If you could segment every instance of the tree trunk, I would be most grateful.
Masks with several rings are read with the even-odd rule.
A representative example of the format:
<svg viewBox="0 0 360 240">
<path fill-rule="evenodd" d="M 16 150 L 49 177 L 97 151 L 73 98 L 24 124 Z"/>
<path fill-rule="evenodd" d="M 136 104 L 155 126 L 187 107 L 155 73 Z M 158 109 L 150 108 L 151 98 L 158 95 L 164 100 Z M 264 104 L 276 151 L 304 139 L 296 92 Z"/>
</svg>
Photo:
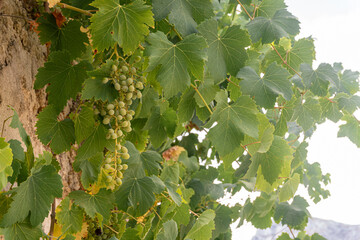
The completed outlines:
<svg viewBox="0 0 360 240">
<path fill-rule="evenodd" d="M 46 46 L 40 44 L 37 34 L 29 21 L 33 19 L 33 14 L 37 9 L 36 0 L 0 0 L 0 122 L 1 132 L 4 120 L 12 116 L 14 112 L 7 106 L 12 106 L 17 112 L 24 127 L 31 139 L 34 149 L 35 156 L 37 156 L 45 150 L 50 150 L 37 139 L 35 125 L 37 120 L 36 115 L 47 105 L 46 93 L 44 89 L 40 90 L 34 90 L 33 86 L 38 68 L 42 67 L 47 57 L 47 50 Z M 80 187 L 79 174 L 74 172 L 72 166 L 74 152 L 60 154 L 57 158 L 61 167 L 60 174 L 63 181 L 63 197 L 73 190 L 78 190 Z M 5 122 L 2 136 L 7 140 L 14 139 L 21 140 L 18 131 L 9 127 L 10 119 Z M 65 116 L 69 113 L 70 106 L 67 106 L 64 111 Z M 47 219 L 44 225 L 47 230 L 50 223 Z"/>
</svg>

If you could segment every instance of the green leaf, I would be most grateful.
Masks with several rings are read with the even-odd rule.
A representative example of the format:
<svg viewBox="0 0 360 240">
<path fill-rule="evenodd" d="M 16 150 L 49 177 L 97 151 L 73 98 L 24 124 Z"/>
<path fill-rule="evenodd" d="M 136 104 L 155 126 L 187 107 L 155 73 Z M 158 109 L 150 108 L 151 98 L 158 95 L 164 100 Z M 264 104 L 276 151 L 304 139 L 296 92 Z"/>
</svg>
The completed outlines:
<svg viewBox="0 0 360 240">
<path fill-rule="evenodd" d="M 81 176 L 81 181 L 84 187 L 87 188 L 93 183 L 97 181 L 98 180 L 98 176 L 100 173 L 101 166 L 103 163 L 103 158 L 104 160 L 103 153 L 99 152 L 92 157 L 85 159 L 81 161 L 75 161 L 73 165 L 74 169 L 76 170 L 80 170 L 82 171 Z"/>
<path fill-rule="evenodd" d="M 60 113 L 66 104 L 68 99 L 76 99 L 77 94 L 82 90 L 82 85 L 84 81 L 87 77 L 86 71 L 91 67 L 88 62 L 83 61 L 78 64 L 74 65 L 73 63 L 73 59 L 70 54 L 66 51 L 59 51 L 50 53 L 49 59 L 44 65 L 44 67 L 40 68 L 36 76 L 36 80 L 34 84 L 34 89 L 39 89 L 43 87 L 47 84 L 50 84 L 46 90 L 48 94 L 48 104 L 53 105 L 57 113 Z"/>
<path fill-rule="evenodd" d="M 183 123 L 189 121 L 193 117 L 196 105 L 196 102 L 194 97 L 195 95 L 195 90 L 191 89 L 193 88 L 188 88 L 183 94 L 181 97 L 181 99 L 178 106 L 178 113 L 179 123 Z"/>
<path fill-rule="evenodd" d="M 82 106 L 80 113 L 76 116 L 74 123 L 75 129 L 75 134 L 77 142 L 80 143 L 85 139 L 88 138 L 93 131 L 95 124 L 94 113 L 92 109 L 92 108 L 86 106 Z"/>
<path fill-rule="evenodd" d="M 292 118 L 293 122 L 295 119 L 296 121 L 303 129 L 305 131 L 309 130 L 316 122 L 320 120 L 321 116 L 321 107 L 319 104 L 318 100 L 315 99 L 310 97 L 306 97 L 304 103 L 298 99 L 297 104 L 294 110 L 294 114 Z"/>
<path fill-rule="evenodd" d="M 360 108 L 360 96 L 354 95 L 350 96 L 346 94 L 342 93 L 341 93 L 337 95 L 336 94 L 335 100 L 337 100 L 339 105 L 339 108 L 350 114 L 353 114 L 356 110 Z"/>
<path fill-rule="evenodd" d="M 182 224 L 186 226 L 189 223 L 190 219 L 190 207 L 188 204 L 184 204 L 184 203 L 180 206 L 175 208 L 174 213 L 175 211 L 175 213 L 172 218 L 178 225 L 179 227 L 181 223 Z"/>
<path fill-rule="evenodd" d="M 274 50 L 269 53 L 266 57 L 267 61 L 271 63 L 275 61 L 279 64 L 281 64 L 291 72 L 293 68 L 298 72 L 302 63 L 308 63 L 311 67 L 312 62 L 315 57 L 315 52 L 314 43 L 312 39 L 309 39 L 304 38 L 294 42 L 294 43 L 290 50 L 287 50 L 283 47 L 276 47 L 277 52 Z M 284 60 L 285 58 L 287 64 L 283 64 L 282 59 L 278 55 L 279 53 Z"/>
<path fill-rule="evenodd" d="M 341 119 L 346 121 L 346 124 L 341 125 L 339 129 L 338 136 L 339 137 L 347 137 L 358 147 L 360 147 L 360 125 L 358 121 L 355 117 L 346 115 Z"/>
<path fill-rule="evenodd" d="M 49 164 L 40 168 L 42 169 L 32 175 L 16 189 L 16 194 L 13 198 L 13 201 L 7 213 L 3 218 L 2 225 L 8 227 L 17 222 L 21 222 L 30 214 L 30 221 L 32 226 L 36 226 L 40 224 L 48 214 L 51 205 L 55 197 L 60 198 L 62 195 L 62 184 L 61 177 L 57 173 L 55 168 Z"/>
<path fill-rule="evenodd" d="M 174 220 L 170 220 L 166 222 L 163 225 L 162 231 L 157 235 L 156 240 L 176 240 L 178 234 L 178 230 L 176 222 Z"/>
<path fill-rule="evenodd" d="M 213 236 L 217 236 L 221 233 L 223 233 L 229 230 L 232 220 L 231 216 L 232 212 L 231 208 L 224 205 L 220 205 L 215 209 L 216 216 L 214 220 L 215 224 L 215 229 L 213 232 Z"/>
<path fill-rule="evenodd" d="M 90 28 L 92 36 L 92 43 L 94 47 L 101 51 L 113 46 L 116 41 L 126 54 L 128 54 L 135 51 L 139 45 L 149 33 L 149 27 L 154 27 L 154 22 L 151 7 L 147 5 L 141 0 L 136 0 L 128 4 L 120 5 L 119 0 L 96 0 L 90 4 L 100 9 L 91 18 L 91 23 Z"/>
<path fill-rule="evenodd" d="M 256 153 L 253 157 L 252 161 L 259 162 L 262 168 L 262 172 L 265 179 L 268 183 L 273 184 L 277 179 L 279 177 L 285 162 L 292 159 L 292 154 L 291 150 L 286 141 L 281 138 L 275 135 L 273 142 L 269 150 L 265 153 Z"/>
<path fill-rule="evenodd" d="M 358 81 L 360 74 L 357 70 L 356 72 L 349 70 L 345 70 L 340 76 L 340 89 L 346 93 L 353 95 L 354 94 L 359 91 L 359 83 Z"/>
<path fill-rule="evenodd" d="M 20 223 L 16 223 L 7 228 L 4 229 L 2 233 L 3 233 L 6 240 L 31 240 L 40 239 L 43 235 L 40 226 L 34 227 L 32 227 L 28 221 L 27 221 Z"/>
<path fill-rule="evenodd" d="M 263 78 L 260 77 L 252 68 L 248 67 L 244 67 L 238 72 L 237 77 L 243 79 L 240 83 L 241 89 L 244 94 L 248 94 L 253 97 L 254 97 L 257 104 L 262 107 L 269 108 L 273 108 L 276 101 L 276 99 L 279 94 L 283 96 L 286 100 L 290 100 L 293 94 L 292 89 L 291 90 L 292 85 L 288 79 L 290 73 L 285 69 L 279 66 L 275 63 L 272 63 L 267 69 Z"/>
<path fill-rule="evenodd" d="M 169 98 L 185 90 L 190 84 L 190 71 L 197 79 L 202 79 L 203 73 L 203 68 L 205 56 L 204 48 L 206 47 L 206 42 L 204 38 L 193 34 L 186 37 L 181 41 L 176 44 L 174 44 L 168 40 L 165 34 L 161 32 L 154 33 L 151 33 L 147 39 L 150 45 L 145 49 L 145 55 L 149 56 L 149 65 L 146 71 L 153 71 L 159 64 L 161 66 L 157 74 L 157 81 L 160 83 L 164 90 L 165 97 Z"/>
<path fill-rule="evenodd" d="M 279 240 L 292 240 L 292 238 L 287 234 L 289 233 L 283 233 L 276 239 Z"/>
<path fill-rule="evenodd" d="M 282 217 L 281 221 L 283 225 L 287 225 L 292 228 L 298 229 L 302 229 L 307 222 L 308 218 L 308 212 L 306 208 L 309 206 L 305 199 L 299 196 L 295 196 L 293 201 L 290 206 L 287 202 L 278 204 L 277 205 L 275 209 L 274 220 L 279 221 Z"/>
<path fill-rule="evenodd" d="M 142 97 L 141 102 L 142 100 L 141 110 L 138 116 L 136 117 L 141 118 L 146 118 L 150 116 L 151 114 L 151 108 L 155 105 L 159 98 L 159 96 L 155 89 L 147 86 L 142 93 Z"/>
<path fill-rule="evenodd" d="M 273 42 L 278 40 L 283 37 L 287 37 L 290 35 L 294 36 L 298 34 L 300 29 L 299 22 L 296 17 L 295 17 L 285 9 L 277 10 L 274 15 L 270 18 L 261 17 L 257 17 L 250 21 L 246 26 L 250 34 L 252 42 L 255 43 L 260 40 L 264 44 Z"/>
<path fill-rule="evenodd" d="M 81 231 L 83 222 L 83 210 L 79 207 L 74 204 L 70 204 L 70 200 L 67 196 L 66 198 L 62 200 L 61 204 L 62 205 L 58 207 L 58 210 L 56 214 L 57 221 L 62 225 L 63 229 L 67 229 L 66 233 L 76 233 L 80 231 Z"/>
<path fill-rule="evenodd" d="M 53 105 L 48 105 L 38 116 L 38 121 L 36 124 L 37 130 L 36 132 L 41 142 L 46 145 L 50 143 L 50 146 L 54 153 L 58 154 L 62 152 L 70 149 L 71 145 L 75 143 L 74 126 L 72 120 L 68 119 L 61 121 L 57 121 L 58 112 Z"/>
<path fill-rule="evenodd" d="M 155 197 L 153 193 L 156 187 L 152 179 L 148 177 L 138 178 L 135 176 L 127 176 L 124 181 L 120 188 L 115 193 L 116 202 L 120 210 L 126 211 L 129 206 L 132 206 L 138 213 L 140 215 L 144 214 L 155 202 Z"/>
<path fill-rule="evenodd" d="M 183 35 L 188 35 L 197 32 L 196 28 L 198 23 L 202 22 L 206 19 L 214 16 L 212 4 L 210 0 L 176 0 L 172 1 L 162 0 L 153 0 L 153 9 L 156 21 L 158 21 L 167 17 L 168 15 L 169 22 L 174 25 L 177 30 Z"/>
<path fill-rule="evenodd" d="M 69 194 L 69 198 L 73 199 L 75 203 L 76 204 L 84 209 L 87 215 L 93 218 L 98 214 L 102 215 L 106 223 L 109 220 L 111 212 L 110 212 L 113 207 L 113 205 L 115 201 L 113 193 L 111 191 L 103 189 L 100 189 L 100 190 L 97 194 L 93 195 L 87 193 L 83 191 L 74 191 Z"/>
<path fill-rule="evenodd" d="M 100 100 L 105 101 L 112 102 L 119 97 L 119 92 L 113 87 L 112 81 L 108 81 L 108 83 L 104 84 L 102 82 L 104 78 L 109 78 L 112 70 L 112 65 L 117 65 L 118 63 L 112 60 L 107 60 L 106 63 L 102 64 L 100 68 L 93 71 L 88 72 L 89 77 L 86 81 L 82 93 L 82 99 L 90 99 L 94 98 L 94 100 Z"/>
<path fill-rule="evenodd" d="M 339 79 L 337 74 L 334 70 L 330 64 L 321 63 L 315 71 L 312 69 L 310 65 L 306 64 L 301 64 L 300 69 L 302 73 L 303 82 L 304 82 L 306 87 L 312 91 L 315 94 L 319 96 L 323 96 L 327 95 L 329 83 L 330 83 L 337 88 L 339 87 Z"/>
<path fill-rule="evenodd" d="M 258 136 L 258 122 L 256 114 L 258 113 L 255 103 L 249 97 L 245 96 L 240 96 L 238 100 L 230 105 L 226 102 L 219 103 L 210 119 L 210 123 L 217 121 L 217 125 L 209 130 L 208 136 L 211 141 L 221 156 L 224 156 L 236 149 L 239 146 L 244 134 L 257 138 Z"/>
<path fill-rule="evenodd" d="M 279 201 L 282 202 L 290 200 L 295 194 L 297 190 L 298 186 L 300 182 L 300 175 L 297 173 L 296 172 L 293 176 L 288 179 L 280 190 L 279 193 Z"/>
<path fill-rule="evenodd" d="M 125 146 L 128 150 L 130 157 L 129 159 L 125 161 L 131 169 L 132 168 L 137 168 L 137 171 L 142 171 L 148 175 L 148 176 L 152 175 L 156 175 L 157 177 L 160 167 L 160 163 L 162 160 L 162 158 L 160 154 L 154 151 L 150 151 L 150 150 L 143 152 L 140 153 L 131 142 L 126 142 Z"/>
<path fill-rule="evenodd" d="M 255 16 L 262 16 L 267 18 L 271 18 L 276 12 L 277 11 L 281 9 L 285 9 L 287 7 L 283 0 L 263 0 L 259 5 L 256 13 L 257 15 Z"/>
<path fill-rule="evenodd" d="M 37 21 L 39 23 L 39 27 L 36 29 L 40 32 L 39 37 L 41 44 L 44 44 L 51 41 L 51 51 L 56 51 L 67 50 L 72 57 L 79 57 L 86 49 L 84 43 L 88 43 L 88 38 L 86 34 L 80 31 L 81 23 L 78 21 L 73 20 L 69 21 L 61 26 L 59 29 L 56 18 L 51 14 L 44 13 Z"/>
<path fill-rule="evenodd" d="M 337 102 L 333 101 L 329 99 L 323 99 L 323 98 L 319 100 L 322 111 L 322 118 L 326 118 L 336 123 L 337 122 L 342 118 L 343 114 L 341 113 Z"/>
<path fill-rule="evenodd" d="M 11 166 L 13 159 L 13 155 L 12 150 L 9 143 L 5 142 L 5 138 L 0 138 L 0 172 L 3 172 L 7 167 Z M 0 186 L 1 190 L 4 186 Z"/>
<path fill-rule="evenodd" d="M 219 35 L 218 30 L 218 25 L 216 20 L 212 19 L 203 22 L 198 28 L 199 32 L 204 36 L 209 46 L 208 51 L 208 59 L 207 66 L 211 74 L 215 79 L 220 80 L 226 79 L 227 73 L 235 76 L 239 69 L 243 67 L 248 57 L 246 52 L 245 47 L 249 46 L 251 42 L 248 35 L 246 31 L 240 29 L 240 26 L 235 25 L 225 29 Z"/>
<path fill-rule="evenodd" d="M 10 107 L 13 110 L 14 114 L 12 117 L 11 124 L 10 122 L 10 127 L 14 129 L 18 129 L 20 136 L 23 142 L 27 148 L 31 148 L 31 149 L 27 149 L 29 150 L 33 149 L 32 148 L 33 147 L 29 147 L 32 145 L 30 137 L 29 137 L 24 128 L 22 123 L 21 122 L 17 113 L 14 108 Z"/>
<path fill-rule="evenodd" d="M 201 84 L 198 88 L 199 93 L 200 93 L 203 98 L 205 102 L 205 103 L 204 103 L 199 94 L 195 94 L 195 100 L 196 102 L 199 107 L 205 107 L 211 103 L 214 99 L 217 93 L 220 89 L 219 90 L 219 86 L 215 85 L 211 82 L 206 81 L 202 83 Z M 206 103 L 206 105 L 204 104 Z"/>
<path fill-rule="evenodd" d="M 212 234 L 212 230 L 216 229 L 215 228 L 214 217 L 215 219 L 215 213 L 213 210 L 209 209 L 202 213 L 188 233 L 185 238 L 186 239 L 201 240 L 206 240 L 211 239 Z"/>
<path fill-rule="evenodd" d="M 155 106 L 152 110 L 151 116 L 149 118 L 144 127 L 144 130 L 149 130 L 149 133 L 151 141 L 154 147 L 160 147 L 160 146 L 167 138 L 168 137 L 173 138 L 176 129 L 177 121 L 177 115 L 175 111 L 171 108 L 166 108 L 166 109 L 162 111 L 159 106 Z"/>
</svg>

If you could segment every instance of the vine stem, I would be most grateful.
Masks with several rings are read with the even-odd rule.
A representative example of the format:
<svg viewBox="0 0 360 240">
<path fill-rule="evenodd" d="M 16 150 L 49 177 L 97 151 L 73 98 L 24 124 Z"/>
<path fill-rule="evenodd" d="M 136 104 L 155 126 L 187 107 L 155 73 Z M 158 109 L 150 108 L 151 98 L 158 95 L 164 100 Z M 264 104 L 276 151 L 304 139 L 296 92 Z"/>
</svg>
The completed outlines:
<svg viewBox="0 0 360 240">
<path fill-rule="evenodd" d="M 1 137 L 3 137 L 4 130 L 5 128 L 5 124 L 9 119 L 13 117 L 14 116 L 9 116 L 11 117 L 6 118 L 3 122 L 1 134 Z"/>
<path fill-rule="evenodd" d="M 247 150 L 249 149 L 245 148 L 247 147 L 241 144 L 241 147 L 248 153 L 251 158 L 252 156 L 252 154 Z"/>
<path fill-rule="evenodd" d="M 289 225 L 288 227 L 294 239 L 296 238 L 291 228 L 290 227 Z"/>
<path fill-rule="evenodd" d="M 166 19 L 164 20 L 170 25 L 172 29 L 179 38 L 181 40 L 183 40 L 183 38 L 180 34 L 176 29 L 174 25 L 170 24 L 170 22 Z"/>
<path fill-rule="evenodd" d="M 237 0 L 237 1 L 240 5 L 241 7 L 245 12 L 252 21 L 254 19 L 249 13 L 244 6 L 240 1 L 241 0 Z"/>
<path fill-rule="evenodd" d="M 189 85 L 196 91 L 200 98 L 207 108 L 211 115 L 212 113 L 213 115 L 213 112 L 210 108 L 201 94 L 196 86 L 192 84 Z"/>
<path fill-rule="evenodd" d="M 56 5 L 62 8 L 64 8 L 78 12 L 86 15 L 91 17 L 92 15 L 93 14 L 89 12 L 89 11 L 78 8 L 64 3 L 57 3 Z"/>
<path fill-rule="evenodd" d="M 105 226 L 115 233 L 118 234 L 120 233 L 116 231 L 116 230 L 109 226 L 105 224 L 103 225 Z"/>
<path fill-rule="evenodd" d="M 50 228 L 49 234 L 50 238 L 48 239 L 52 240 L 53 238 L 52 236 L 54 231 L 55 223 L 55 199 L 51 206 L 51 216 L 50 214 L 51 219 Z"/>
<path fill-rule="evenodd" d="M 240 86 L 234 82 L 230 80 L 230 78 L 229 76 L 226 80 L 230 83 L 239 88 L 240 88 Z"/>
<path fill-rule="evenodd" d="M 190 209 L 189 211 L 191 211 L 189 212 L 196 216 L 199 217 L 199 215 Z"/>
<path fill-rule="evenodd" d="M 287 66 L 296 74 L 302 79 L 303 79 L 301 75 L 292 67 L 288 64 L 286 60 L 283 58 L 274 45 L 274 44 L 271 43 L 271 46 L 274 51 L 275 49 L 275 51 L 282 61 L 284 65 L 285 64 Z"/>
</svg>

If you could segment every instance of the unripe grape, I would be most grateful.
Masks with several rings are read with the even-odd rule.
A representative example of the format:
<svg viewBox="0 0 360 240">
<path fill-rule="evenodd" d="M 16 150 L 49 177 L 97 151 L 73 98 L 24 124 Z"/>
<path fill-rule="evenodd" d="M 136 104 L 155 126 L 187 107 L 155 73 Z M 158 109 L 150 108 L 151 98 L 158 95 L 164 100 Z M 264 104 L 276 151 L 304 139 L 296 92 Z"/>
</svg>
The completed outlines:
<svg viewBox="0 0 360 240">
<path fill-rule="evenodd" d="M 143 76 L 140 76 L 139 80 L 142 82 L 145 82 L 146 80 L 147 79 Z"/>
<path fill-rule="evenodd" d="M 135 88 L 139 88 L 137 89 L 141 90 L 143 89 L 143 83 L 141 82 L 137 82 L 135 86 L 137 87 Z"/>
<path fill-rule="evenodd" d="M 110 134 L 114 133 L 114 129 L 109 129 L 108 132 Z"/>
<path fill-rule="evenodd" d="M 126 160 L 130 158 L 130 155 L 127 153 L 121 153 L 121 157 L 125 160 Z"/>
<path fill-rule="evenodd" d="M 123 176 L 122 172 L 118 171 L 117 174 L 118 177 L 120 178 L 124 177 Z M 121 169 L 118 170 L 121 170 L 122 169 L 122 165 L 118 165 L 121 166 Z"/>
<path fill-rule="evenodd" d="M 126 109 L 125 108 L 121 108 L 120 110 L 120 114 L 123 116 L 127 115 L 126 114 Z"/>
<path fill-rule="evenodd" d="M 131 110 L 129 110 L 129 114 L 133 116 L 135 115 L 135 111 Z"/>
<path fill-rule="evenodd" d="M 121 147 L 121 152 L 124 153 L 128 153 L 128 149 L 124 146 Z"/>
<path fill-rule="evenodd" d="M 117 166 L 117 168 L 119 171 L 123 169 L 123 167 L 120 162 Z M 118 177 L 119 175 L 119 173 L 122 173 L 120 172 L 118 172 Z M 122 175 L 121 174 L 121 176 L 122 176 Z"/>
<path fill-rule="evenodd" d="M 104 125 L 105 123 L 105 125 L 110 123 L 110 119 L 108 118 L 104 118 L 102 122 Z"/>
<path fill-rule="evenodd" d="M 133 93 L 130 92 L 126 94 L 126 99 L 129 100 L 133 97 Z"/>
<path fill-rule="evenodd" d="M 106 112 L 103 108 L 100 113 L 102 115 L 100 116 L 105 116 L 106 114 Z"/>
<path fill-rule="evenodd" d="M 124 81 L 121 81 L 121 85 L 124 86 L 128 85 L 127 84 L 126 80 L 122 80 Z"/>
<path fill-rule="evenodd" d="M 117 91 L 118 91 L 122 88 L 121 87 L 119 83 L 115 83 L 115 85 L 114 86 Z"/>
<path fill-rule="evenodd" d="M 129 85 L 133 83 L 133 78 L 127 78 L 126 83 L 127 81 L 128 86 Z"/>
<path fill-rule="evenodd" d="M 120 129 L 117 131 L 117 134 L 120 138 L 123 134 L 123 133 Z"/>
<path fill-rule="evenodd" d="M 130 71 L 131 71 L 132 74 L 136 74 L 137 71 L 135 67 L 132 67 Z"/>
<path fill-rule="evenodd" d="M 118 104 L 119 107 L 122 108 L 125 106 L 125 103 L 122 101 L 121 100 Z"/>
<path fill-rule="evenodd" d="M 126 80 L 126 75 L 120 75 L 120 80 L 122 80 L 122 81 Z"/>
<path fill-rule="evenodd" d="M 121 158 L 117 158 L 116 162 L 118 163 L 116 164 L 121 164 L 122 162 Z M 120 168 L 120 170 L 121 170 L 121 169 Z"/>
<path fill-rule="evenodd" d="M 119 150 L 123 147 L 119 144 L 118 144 L 115 146 L 116 150 Z"/>
<path fill-rule="evenodd" d="M 94 110 L 94 114 L 98 115 L 100 112 L 96 107 Z"/>
<path fill-rule="evenodd" d="M 121 123 L 121 127 L 125 128 L 125 127 L 129 126 L 129 121 L 124 121 Z"/>
<path fill-rule="evenodd" d="M 127 73 L 129 70 L 127 66 L 122 66 L 121 68 L 122 72 Z"/>
<path fill-rule="evenodd" d="M 117 134 L 115 133 L 114 132 L 111 136 L 112 139 L 116 139 L 117 138 Z"/>
<path fill-rule="evenodd" d="M 107 234 L 102 234 L 102 239 L 107 239 L 108 238 Z"/>
<path fill-rule="evenodd" d="M 107 176 L 106 179 L 107 182 L 111 182 L 112 181 L 112 177 L 111 176 Z"/>
<path fill-rule="evenodd" d="M 110 139 L 111 138 L 111 134 L 108 133 L 106 136 L 106 139 Z"/>
<path fill-rule="evenodd" d="M 128 92 L 129 89 L 128 86 L 122 86 L 122 91 L 124 92 Z"/>
<path fill-rule="evenodd" d="M 131 84 L 128 88 L 129 92 L 133 92 L 135 89 L 136 88 L 132 85 Z"/>
<path fill-rule="evenodd" d="M 133 119 L 132 115 L 128 114 L 126 116 L 126 120 L 128 120 L 129 121 Z"/>
<path fill-rule="evenodd" d="M 137 98 L 141 98 L 142 96 L 142 94 L 139 90 L 137 93 Z"/>
<path fill-rule="evenodd" d="M 110 116 L 114 115 L 115 111 L 114 113 L 114 110 L 109 110 L 108 113 Z"/>
<path fill-rule="evenodd" d="M 109 79 L 110 78 L 105 77 L 104 79 L 103 77 L 102 83 L 104 84 L 108 83 Z"/>
<path fill-rule="evenodd" d="M 120 178 L 116 178 L 116 183 L 117 185 L 121 185 L 122 184 L 122 180 Z"/>
<path fill-rule="evenodd" d="M 108 104 L 107 107 L 108 110 L 113 110 L 114 109 L 114 105 L 112 104 Z"/>
<path fill-rule="evenodd" d="M 127 170 L 128 169 L 128 165 L 126 164 L 121 165 L 123 166 L 123 170 Z"/>
<path fill-rule="evenodd" d="M 132 100 L 130 99 L 128 100 L 126 100 L 126 104 L 130 106 L 132 104 Z"/>
<path fill-rule="evenodd" d="M 114 71 L 114 72 L 118 70 L 118 67 L 116 65 L 112 65 L 112 71 Z"/>
<path fill-rule="evenodd" d="M 105 159 L 105 163 L 109 164 L 110 162 L 111 164 L 112 159 L 108 157 L 108 158 Z"/>
<path fill-rule="evenodd" d="M 141 60 L 141 56 L 136 56 L 134 60 L 136 62 L 140 62 Z"/>
<path fill-rule="evenodd" d="M 107 227 L 106 229 L 105 227 L 104 232 L 106 234 L 110 233 L 110 231 Z"/>
<path fill-rule="evenodd" d="M 104 167 L 104 169 L 109 170 L 111 168 L 110 164 L 105 164 Z"/>
<path fill-rule="evenodd" d="M 131 126 L 126 126 L 128 127 L 124 128 L 124 131 L 128 133 L 132 131 L 132 130 Z"/>
<path fill-rule="evenodd" d="M 124 118 L 123 117 L 122 115 L 118 115 L 117 118 L 118 121 L 120 121 Z"/>
</svg>

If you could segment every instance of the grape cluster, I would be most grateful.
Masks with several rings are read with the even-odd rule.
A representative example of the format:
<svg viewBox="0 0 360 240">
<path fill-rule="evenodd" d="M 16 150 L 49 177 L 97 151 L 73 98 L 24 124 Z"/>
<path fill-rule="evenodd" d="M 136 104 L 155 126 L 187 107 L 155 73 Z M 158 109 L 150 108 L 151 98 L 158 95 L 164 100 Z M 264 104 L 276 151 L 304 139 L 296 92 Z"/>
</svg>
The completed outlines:
<svg viewBox="0 0 360 240">
<path fill-rule="evenodd" d="M 92 219 L 88 217 L 86 217 L 86 221 L 88 224 L 88 232 L 87 237 L 82 239 L 91 240 L 95 240 L 110 239 L 113 237 L 119 237 L 118 234 L 120 230 L 121 225 L 118 222 L 118 214 L 113 212 L 112 211 L 109 222 L 101 228 L 99 223 L 96 219 Z"/>
<path fill-rule="evenodd" d="M 115 141 L 115 152 L 107 152 L 105 160 L 102 166 L 102 171 L 105 175 L 107 188 L 113 188 L 122 184 L 123 173 L 128 167 L 127 165 L 122 163 L 122 160 L 127 160 L 130 156 L 127 149 L 123 144 L 126 133 L 132 132 L 131 121 L 136 113 L 130 109 L 130 107 L 133 101 L 142 97 L 141 91 L 144 87 L 145 77 L 137 74 L 137 68 L 125 61 L 123 61 L 118 64 L 113 64 L 111 67 L 110 77 L 106 77 L 102 80 L 103 84 L 108 84 L 110 80 L 112 85 L 119 93 L 119 98 L 111 102 L 98 102 L 96 106 L 95 113 L 101 115 L 102 122 L 108 129 L 106 136 L 106 138 Z M 134 61 L 135 63 L 141 61 L 141 57 L 137 56 Z"/>
</svg>

